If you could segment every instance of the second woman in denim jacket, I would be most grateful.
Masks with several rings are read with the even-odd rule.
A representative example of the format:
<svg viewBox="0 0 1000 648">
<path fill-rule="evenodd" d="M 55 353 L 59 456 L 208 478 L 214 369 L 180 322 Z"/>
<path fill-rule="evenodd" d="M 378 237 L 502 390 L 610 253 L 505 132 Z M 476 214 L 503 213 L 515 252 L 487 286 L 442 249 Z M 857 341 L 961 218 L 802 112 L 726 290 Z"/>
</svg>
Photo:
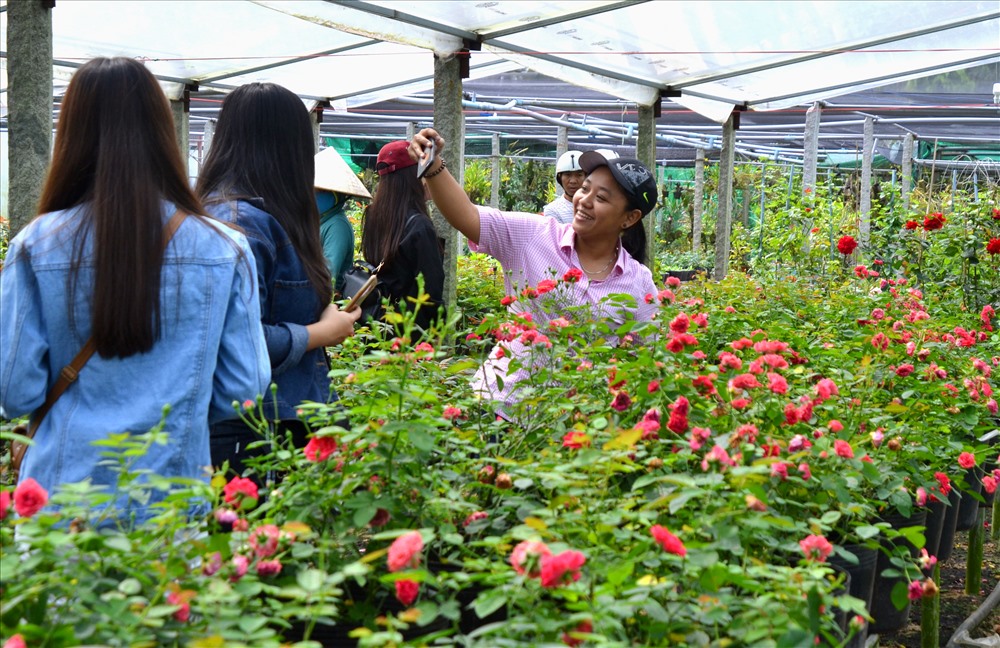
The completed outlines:
<svg viewBox="0 0 1000 648">
<path fill-rule="evenodd" d="M 235 90 L 224 100 L 211 148 L 199 178 L 197 190 L 211 215 L 238 225 L 247 235 L 257 264 L 262 320 L 277 398 L 264 397 L 264 414 L 268 420 L 280 419 L 282 430 L 291 432 L 296 446 L 304 445 L 309 430 L 297 418 L 296 410 L 303 401 L 332 402 L 338 398 L 329 381 L 325 347 L 338 344 L 351 334 L 360 312 L 344 313 L 331 304 L 332 285 L 319 237 L 319 217 L 313 193 L 314 171 L 314 143 L 309 115 L 300 99 L 285 88 L 272 84 L 251 83 Z M 235 418 L 212 428 L 212 459 L 216 467 L 228 460 L 231 469 L 242 475 L 247 444 L 260 439 L 257 432 Z"/>
</svg>

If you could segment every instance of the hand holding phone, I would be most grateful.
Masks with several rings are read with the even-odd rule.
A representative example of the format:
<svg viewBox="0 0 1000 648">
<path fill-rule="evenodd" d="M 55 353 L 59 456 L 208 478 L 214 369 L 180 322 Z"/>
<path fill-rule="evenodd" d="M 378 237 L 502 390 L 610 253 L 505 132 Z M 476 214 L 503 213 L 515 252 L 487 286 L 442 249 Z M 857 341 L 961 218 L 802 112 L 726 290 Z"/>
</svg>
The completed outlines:
<svg viewBox="0 0 1000 648">
<path fill-rule="evenodd" d="M 359 308 L 376 287 L 378 282 L 377 274 L 381 269 L 384 263 L 379 263 L 372 271 L 368 278 L 351 298 L 349 302 L 344 309 L 347 313 Z"/>
<path fill-rule="evenodd" d="M 351 312 L 360 307 L 360 306 L 376 287 L 378 279 L 376 274 L 372 274 L 350 300 L 344 309 L 347 312 Z"/>
<path fill-rule="evenodd" d="M 433 163 L 436 158 L 436 145 L 432 139 L 429 146 L 423 149 L 424 155 L 422 159 L 418 162 L 417 173 L 417 178 L 422 178 L 426 172 Z"/>
</svg>

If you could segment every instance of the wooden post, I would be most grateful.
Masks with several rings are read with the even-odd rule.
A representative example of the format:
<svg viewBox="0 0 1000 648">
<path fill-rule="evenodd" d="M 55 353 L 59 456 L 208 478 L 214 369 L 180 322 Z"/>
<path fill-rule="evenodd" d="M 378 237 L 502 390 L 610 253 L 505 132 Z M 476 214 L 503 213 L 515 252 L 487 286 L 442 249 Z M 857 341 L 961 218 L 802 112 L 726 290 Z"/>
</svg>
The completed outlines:
<svg viewBox="0 0 1000 648">
<path fill-rule="evenodd" d="M 434 54 L 434 120 L 435 128 L 448 143 L 443 155 L 449 170 L 460 186 L 464 185 L 464 116 L 462 102 L 462 90 L 461 61 L 459 56 L 440 57 Z M 432 211 L 432 218 L 439 237 L 445 240 L 444 261 L 445 278 L 444 283 L 444 301 L 449 310 L 454 310 L 457 302 L 457 259 L 462 242 L 458 231 L 451 227 L 435 207 Z"/>
<path fill-rule="evenodd" d="M 651 171 L 659 183 L 656 165 L 656 106 L 638 105 L 637 158 Z M 654 268 L 656 251 L 657 215 L 659 211 L 659 207 L 654 207 L 652 211 L 643 218 L 641 224 L 645 228 L 646 238 L 646 264 L 650 269 Z"/>
<path fill-rule="evenodd" d="M 491 193 L 490 206 L 499 210 L 499 193 L 501 178 L 500 136 L 500 133 L 493 133 L 491 137 Z"/>
<path fill-rule="evenodd" d="M 702 232 L 705 168 L 705 149 L 696 148 L 695 167 L 695 177 L 694 192 L 692 210 L 692 251 L 699 252 L 702 246 Z"/>
<path fill-rule="evenodd" d="M 874 141 L 874 119 L 869 116 L 865 118 L 863 142 L 861 188 L 860 204 L 861 218 L 859 230 L 859 245 L 862 252 L 868 252 L 870 247 L 871 211 L 871 187 Z"/>
<path fill-rule="evenodd" d="M 727 277 L 729 265 L 731 220 L 735 155 L 735 128 L 736 112 L 734 111 L 723 125 L 722 144 L 720 160 L 718 187 L 718 209 L 716 221 L 714 279 L 718 281 Z"/>
<path fill-rule="evenodd" d="M 55 2 L 39 0 L 20 0 L 6 4 L 8 15 L 7 39 L 9 130 L 8 168 L 9 178 L 9 216 L 10 235 L 13 236 L 37 215 L 38 204 L 49 164 L 52 145 L 53 92 L 52 83 L 52 29 L 51 10 Z"/>
</svg>

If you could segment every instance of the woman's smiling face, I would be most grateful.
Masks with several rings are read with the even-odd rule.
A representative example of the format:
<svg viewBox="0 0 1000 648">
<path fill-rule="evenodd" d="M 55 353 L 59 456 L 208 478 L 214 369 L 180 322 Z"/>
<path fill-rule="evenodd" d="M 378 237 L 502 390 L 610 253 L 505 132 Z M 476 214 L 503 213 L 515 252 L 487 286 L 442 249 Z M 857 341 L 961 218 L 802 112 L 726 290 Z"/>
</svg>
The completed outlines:
<svg viewBox="0 0 1000 648">
<path fill-rule="evenodd" d="M 628 199 L 607 167 L 598 167 L 591 172 L 573 198 L 574 213 L 573 226 L 575 232 L 579 235 L 617 237 L 625 227 L 632 226 L 641 216 L 640 210 L 629 208 Z"/>
</svg>

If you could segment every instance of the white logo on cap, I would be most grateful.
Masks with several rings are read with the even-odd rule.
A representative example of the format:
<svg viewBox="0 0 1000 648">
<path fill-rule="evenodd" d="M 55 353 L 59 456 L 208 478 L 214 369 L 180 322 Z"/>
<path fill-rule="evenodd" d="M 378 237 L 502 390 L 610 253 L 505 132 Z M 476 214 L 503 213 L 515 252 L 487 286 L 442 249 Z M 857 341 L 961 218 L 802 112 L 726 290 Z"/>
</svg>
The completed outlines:
<svg viewBox="0 0 1000 648">
<path fill-rule="evenodd" d="M 626 178 L 636 187 L 646 181 L 650 176 L 649 171 L 644 167 L 635 165 L 634 163 L 627 163 L 627 164 L 619 166 L 619 169 Z"/>
</svg>

